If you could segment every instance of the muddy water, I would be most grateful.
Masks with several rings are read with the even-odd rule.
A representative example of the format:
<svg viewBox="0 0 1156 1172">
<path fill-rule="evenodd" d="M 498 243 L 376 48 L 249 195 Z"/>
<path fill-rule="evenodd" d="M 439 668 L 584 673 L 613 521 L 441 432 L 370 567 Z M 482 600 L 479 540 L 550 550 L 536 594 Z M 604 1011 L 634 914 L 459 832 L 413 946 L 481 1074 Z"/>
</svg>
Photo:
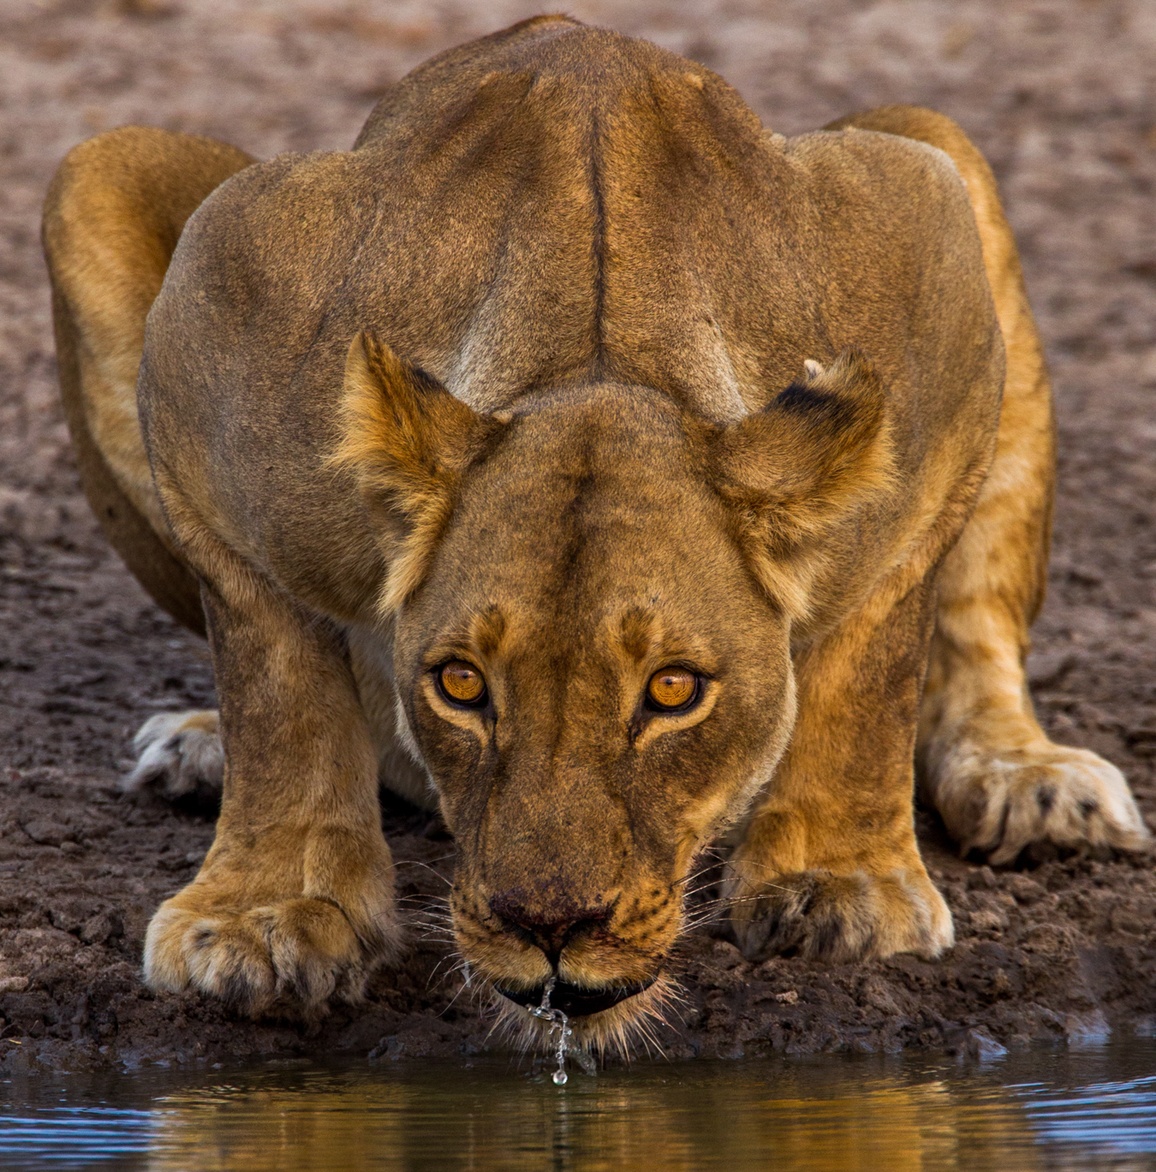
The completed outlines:
<svg viewBox="0 0 1156 1172">
<path fill-rule="evenodd" d="M 296 1169 L 615 1169 L 675 1170 L 772 1168 L 841 1169 L 961 1169 L 1156 1168 L 1156 1038 L 1085 1050 L 1040 1050 L 981 1066 L 952 1060 L 848 1058 L 752 1063 L 642 1064 L 589 1076 L 576 1069 L 561 1089 L 551 1082 L 552 1064 L 538 1068 L 500 1060 L 325 1067 L 313 1063 L 191 1075 L 156 1070 L 93 1080 L 78 1076 L 49 1083 L 40 1078 L 0 1083 L 0 1168 L 101 1166 L 179 1172 L 204 1169 L 291 1172 Z"/>
</svg>

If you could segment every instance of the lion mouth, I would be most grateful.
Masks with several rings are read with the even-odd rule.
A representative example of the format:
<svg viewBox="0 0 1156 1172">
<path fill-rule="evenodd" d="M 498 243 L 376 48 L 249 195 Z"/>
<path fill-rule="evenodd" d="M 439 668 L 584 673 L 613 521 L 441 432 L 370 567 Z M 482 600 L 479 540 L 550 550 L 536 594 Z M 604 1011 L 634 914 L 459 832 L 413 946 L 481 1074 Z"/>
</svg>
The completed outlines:
<svg viewBox="0 0 1156 1172">
<path fill-rule="evenodd" d="M 560 980 L 555 982 L 550 994 L 550 1007 L 561 1012 L 571 1018 L 588 1016 L 605 1011 L 646 990 L 654 983 L 655 977 L 644 981 L 601 988 L 591 988 L 574 985 Z M 508 999 L 524 1007 L 539 1006 L 542 1002 L 546 988 L 544 984 L 528 990 L 519 990 L 495 985 L 496 991 Z"/>
</svg>

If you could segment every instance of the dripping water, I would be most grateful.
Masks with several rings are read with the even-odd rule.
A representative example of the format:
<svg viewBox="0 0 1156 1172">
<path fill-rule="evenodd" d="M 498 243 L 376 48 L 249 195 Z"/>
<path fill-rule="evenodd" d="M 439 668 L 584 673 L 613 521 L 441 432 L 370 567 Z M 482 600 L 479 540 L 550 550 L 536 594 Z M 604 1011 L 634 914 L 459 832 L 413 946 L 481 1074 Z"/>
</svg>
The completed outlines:
<svg viewBox="0 0 1156 1172">
<path fill-rule="evenodd" d="M 572 1045 L 573 1031 L 567 1014 L 559 1009 L 550 1007 L 550 999 L 556 982 L 552 976 L 546 983 L 540 1005 L 528 1007 L 528 1012 L 536 1018 L 549 1023 L 551 1037 L 555 1040 L 556 1067 L 552 1075 L 552 1080 L 556 1086 L 564 1086 L 568 1081 L 566 1066 L 567 1055 L 573 1057 L 587 1074 L 595 1073 L 594 1062 L 586 1052 Z"/>
</svg>

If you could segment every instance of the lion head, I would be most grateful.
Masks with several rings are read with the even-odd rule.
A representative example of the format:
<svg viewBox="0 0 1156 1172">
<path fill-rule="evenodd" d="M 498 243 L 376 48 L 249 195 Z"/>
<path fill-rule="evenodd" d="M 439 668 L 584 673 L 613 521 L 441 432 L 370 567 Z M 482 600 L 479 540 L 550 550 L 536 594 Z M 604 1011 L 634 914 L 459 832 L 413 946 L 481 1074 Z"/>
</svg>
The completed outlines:
<svg viewBox="0 0 1156 1172">
<path fill-rule="evenodd" d="M 429 776 L 460 853 L 451 903 L 456 937 L 471 969 L 511 1001 L 536 1006 L 552 979 L 552 1003 L 596 1036 L 636 1019 L 661 998 L 668 957 L 684 923 L 684 897 L 697 854 L 744 812 L 774 771 L 794 723 L 791 624 L 805 613 L 816 568 L 814 547 L 887 477 L 889 452 L 882 394 L 869 364 L 849 353 L 824 370 L 815 363 L 764 410 L 727 426 L 704 421 L 657 391 L 607 381 L 528 392 L 506 410 L 482 416 L 368 334 L 354 341 L 347 364 L 341 461 L 353 466 L 391 568 L 379 601 L 383 619 L 393 622 L 400 727 Z"/>
</svg>

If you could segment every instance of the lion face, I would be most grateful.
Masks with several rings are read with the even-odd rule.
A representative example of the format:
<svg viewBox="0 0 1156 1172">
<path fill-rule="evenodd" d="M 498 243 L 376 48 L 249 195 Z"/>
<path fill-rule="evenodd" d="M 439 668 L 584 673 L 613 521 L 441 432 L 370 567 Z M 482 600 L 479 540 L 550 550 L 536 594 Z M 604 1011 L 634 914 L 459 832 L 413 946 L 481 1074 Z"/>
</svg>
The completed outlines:
<svg viewBox="0 0 1156 1172">
<path fill-rule="evenodd" d="M 694 419 L 662 393 L 601 382 L 520 399 L 517 410 L 482 417 L 367 334 L 352 347 L 346 373 L 344 464 L 353 465 L 390 568 L 380 605 L 394 620 L 394 668 L 400 727 L 429 771 L 460 856 L 452 902 L 456 936 L 472 968 L 513 1001 L 536 1005 L 552 978 L 552 1007 L 585 1019 L 592 1034 L 643 1011 L 681 927 L 683 898 L 696 854 L 744 809 L 772 775 L 795 718 L 789 632 L 808 578 L 808 544 L 863 491 L 877 489 L 888 459 L 879 388 L 868 365 L 853 355 L 785 390 L 767 409 L 729 426 Z"/>
<path fill-rule="evenodd" d="M 560 397 L 512 420 L 496 449 L 461 486 L 459 502 L 422 585 L 398 617 L 395 664 L 406 716 L 460 851 L 452 908 L 459 942 L 470 964 L 510 998 L 538 1004 L 547 979 L 555 977 L 554 1006 L 575 1015 L 598 1012 L 653 984 L 680 928 L 683 897 L 694 857 L 722 826 L 735 818 L 774 769 L 794 715 L 786 617 L 754 580 L 732 534 L 725 505 L 704 481 L 676 412 L 658 402 L 617 401 L 606 387 L 578 403 Z"/>
</svg>

